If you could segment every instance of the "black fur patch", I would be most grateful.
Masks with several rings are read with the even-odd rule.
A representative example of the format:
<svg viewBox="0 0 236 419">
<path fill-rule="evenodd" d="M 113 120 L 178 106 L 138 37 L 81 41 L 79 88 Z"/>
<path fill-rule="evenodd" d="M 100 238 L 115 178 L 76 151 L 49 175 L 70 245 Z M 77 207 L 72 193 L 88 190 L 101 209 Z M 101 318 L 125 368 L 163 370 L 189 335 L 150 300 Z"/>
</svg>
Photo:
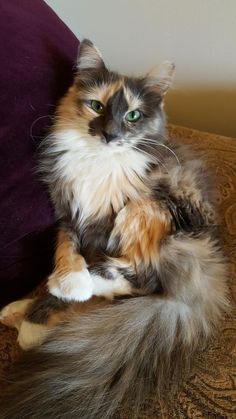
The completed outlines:
<svg viewBox="0 0 236 419">
<path fill-rule="evenodd" d="M 104 110 L 104 114 L 96 117 L 89 123 L 89 131 L 90 135 L 99 135 L 103 136 L 103 132 L 113 136 L 114 138 L 122 136 L 122 130 L 124 129 L 123 120 L 124 115 L 128 109 L 128 104 L 124 95 L 123 87 L 116 92 L 109 99 L 107 105 Z"/>
<path fill-rule="evenodd" d="M 89 134 L 93 136 L 100 135 L 101 135 L 103 130 L 104 130 L 104 115 L 100 115 L 96 117 L 89 122 L 89 131 L 88 129 Z"/>
<path fill-rule="evenodd" d="M 133 94 L 135 96 L 140 98 L 142 102 L 142 110 L 143 114 L 147 117 L 154 117 L 162 101 L 162 97 L 159 92 L 154 89 L 149 87 L 145 78 L 126 78 L 125 80 L 125 84 L 128 88 Z"/>
<path fill-rule="evenodd" d="M 103 261 L 107 254 L 107 246 L 110 235 L 113 228 L 114 224 L 115 215 L 114 214 L 109 217 L 105 218 L 93 223 L 87 225 L 85 229 L 81 232 L 80 230 L 78 233 L 79 250 L 81 254 L 85 259 L 87 264 L 92 266 L 98 262 Z M 113 254 L 109 256 L 115 256 L 115 251 Z"/>
<path fill-rule="evenodd" d="M 109 270 L 108 265 L 106 261 L 103 262 L 105 263 L 99 263 L 99 264 L 88 267 L 89 272 L 95 274 L 96 274 L 100 276 L 105 279 L 110 280 L 111 280 L 115 279 L 113 275 Z"/>
<path fill-rule="evenodd" d="M 158 183 L 153 190 L 153 195 L 154 199 L 163 204 L 169 211 L 172 217 L 173 228 L 175 232 L 182 231 L 189 233 L 199 233 L 209 227 L 209 226 L 200 208 L 197 207 L 195 203 L 191 202 L 187 197 L 183 198 L 176 197 L 173 193 L 170 187 L 168 182 L 164 181 Z"/>
<path fill-rule="evenodd" d="M 132 273 L 130 273 L 130 271 L 123 268 L 118 269 L 118 270 L 124 277 L 124 278 L 128 280 L 134 288 L 136 288 L 141 291 L 142 295 L 155 294 L 162 294 L 164 291 L 160 278 L 159 272 L 156 270 L 151 266 L 150 266 L 146 268 L 142 267 L 139 271 Z"/>
<path fill-rule="evenodd" d="M 68 303 L 50 294 L 47 294 L 42 297 L 35 300 L 30 307 L 26 315 L 26 319 L 31 322 L 33 323 L 42 324 L 46 324 L 49 318 L 53 313 L 63 311 L 68 308 L 70 303 Z"/>
<path fill-rule="evenodd" d="M 119 75 L 115 72 L 108 71 L 106 67 L 104 66 L 99 67 L 101 68 L 95 69 L 89 69 L 81 70 L 78 74 L 78 76 L 75 81 L 75 84 L 79 91 L 84 90 L 88 90 L 92 88 L 102 86 L 105 84 L 112 84 L 118 80 L 119 80 Z"/>
</svg>

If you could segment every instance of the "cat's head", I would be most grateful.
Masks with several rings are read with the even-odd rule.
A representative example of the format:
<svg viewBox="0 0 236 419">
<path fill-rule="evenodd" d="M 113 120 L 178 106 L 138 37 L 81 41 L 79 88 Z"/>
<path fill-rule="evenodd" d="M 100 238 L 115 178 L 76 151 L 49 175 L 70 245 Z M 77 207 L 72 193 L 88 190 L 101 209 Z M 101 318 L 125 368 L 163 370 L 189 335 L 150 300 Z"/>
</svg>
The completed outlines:
<svg viewBox="0 0 236 419">
<path fill-rule="evenodd" d="M 154 141 L 162 142 L 165 128 L 165 116 L 163 110 L 163 99 L 172 81 L 174 70 L 174 64 L 166 61 L 155 70 L 142 77 L 128 77 L 108 70 L 98 49 L 88 40 L 81 41 L 77 64 L 77 72 L 74 84 L 59 108 L 59 116 L 60 126 L 64 124 L 67 129 L 76 129 L 82 138 L 89 141 L 93 144 L 98 144 L 118 152 L 131 148 L 142 148 L 149 140 L 152 145 Z"/>
</svg>

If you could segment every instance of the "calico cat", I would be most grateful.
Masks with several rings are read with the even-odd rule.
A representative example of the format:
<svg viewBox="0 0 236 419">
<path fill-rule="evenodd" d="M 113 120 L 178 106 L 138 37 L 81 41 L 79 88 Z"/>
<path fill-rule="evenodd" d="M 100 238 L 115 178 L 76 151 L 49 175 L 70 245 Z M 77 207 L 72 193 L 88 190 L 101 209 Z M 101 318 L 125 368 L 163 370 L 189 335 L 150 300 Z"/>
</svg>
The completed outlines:
<svg viewBox="0 0 236 419">
<path fill-rule="evenodd" d="M 48 281 L 48 294 L 35 300 L 24 300 L 5 307 L 0 315 L 3 323 L 16 326 L 19 331 L 18 341 L 24 349 L 29 349 L 13 373 L 12 383 L 1 397 L 1 418 L 104 418 L 112 418 L 120 406 L 128 402 L 137 409 L 153 386 L 160 396 L 173 375 L 181 372 L 193 353 L 213 334 L 228 305 L 225 266 L 217 237 L 217 218 L 214 208 L 214 195 L 203 164 L 192 157 L 185 147 L 170 144 L 167 138 L 163 100 L 172 80 L 174 65 L 167 61 L 154 72 L 139 78 L 120 75 L 107 69 L 99 52 L 90 41 L 84 40 L 80 45 L 75 82 L 59 105 L 51 134 L 44 140 L 41 156 L 41 171 L 44 175 L 60 226 L 55 256 L 55 269 Z"/>
</svg>

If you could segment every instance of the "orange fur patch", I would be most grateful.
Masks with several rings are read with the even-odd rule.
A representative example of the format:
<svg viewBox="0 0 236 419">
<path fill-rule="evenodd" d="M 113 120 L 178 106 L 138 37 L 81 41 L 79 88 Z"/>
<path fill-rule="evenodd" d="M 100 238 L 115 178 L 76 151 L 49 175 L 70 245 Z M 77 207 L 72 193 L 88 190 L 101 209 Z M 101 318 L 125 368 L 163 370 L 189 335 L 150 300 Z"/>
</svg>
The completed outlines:
<svg viewBox="0 0 236 419">
<path fill-rule="evenodd" d="M 66 232 L 60 229 L 58 236 L 57 246 L 55 254 L 55 266 L 54 273 L 58 276 L 64 276 L 71 272 L 80 271 L 86 268 L 86 264 L 84 259 L 77 251 L 75 245 Z"/>
<path fill-rule="evenodd" d="M 54 132 L 58 132 L 63 131 L 67 129 L 77 129 L 83 135 L 88 135 L 88 126 L 89 122 L 95 118 L 96 114 L 91 110 L 84 104 L 83 105 L 83 100 L 99 100 L 105 107 L 109 99 L 113 94 L 123 86 L 124 82 L 123 77 L 117 81 L 111 84 L 105 84 L 101 87 L 94 87 L 94 89 L 89 91 L 78 91 L 75 85 L 71 87 L 66 95 L 62 100 L 58 108 L 57 115 L 56 123 L 54 125 Z M 80 106 L 77 104 L 81 100 Z"/>
<path fill-rule="evenodd" d="M 137 266 L 141 263 L 147 265 L 152 264 L 154 267 L 158 261 L 158 253 L 161 242 L 168 234 L 170 230 L 170 220 L 167 215 L 162 212 L 156 202 L 149 200 L 145 200 L 141 201 L 128 203 L 124 209 L 118 214 L 112 235 L 118 235 L 121 239 L 121 250 L 122 256 L 127 258 L 132 265 Z"/>
</svg>

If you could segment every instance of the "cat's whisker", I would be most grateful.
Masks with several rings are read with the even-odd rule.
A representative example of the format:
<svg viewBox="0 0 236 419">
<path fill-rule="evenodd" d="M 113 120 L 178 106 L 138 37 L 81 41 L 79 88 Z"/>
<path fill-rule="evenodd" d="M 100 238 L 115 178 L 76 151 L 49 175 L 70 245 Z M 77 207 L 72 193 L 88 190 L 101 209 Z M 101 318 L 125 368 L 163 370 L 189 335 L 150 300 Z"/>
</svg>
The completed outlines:
<svg viewBox="0 0 236 419">
<path fill-rule="evenodd" d="M 175 152 L 170 148 L 164 144 L 159 144 L 157 145 L 165 148 L 171 152 L 176 159 L 177 162 L 180 167 L 181 167 L 181 164 L 179 159 Z"/>
<path fill-rule="evenodd" d="M 164 164 L 164 163 L 160 161 L 157 157 L 152 156 L 148 153 L 143 150 L 140 150 L 138 147 L 134 146 L 133 148 L 137 150 L 139 152 L 143 153 L 143 154 L 148 156 L 149 157 L 151 156 L 153 161 L 151 162 L 156 163 L 158 164 L 156 165 L 159 165 L 163 167 L 164 167 L 165 171 L 166 169 L 167 174 L 169 174 L 169 172 L 167 168 Z"/>
<path fill-rule="evenodd" d="M 156 147 L 163 147 L 169 151 L 170 151 L 170 152 L 175 158 L 179 166 L 181 167 L 181 164 L 179 159 L 175 152 L 169 147 L 166 145 L 162 143 L 158 143 L 158 142 L 152 139 L 143 137 L 142 140 L 143 140 L 147 142 L 145 143 L 152 144 Z M 166 138 L 164 136 L 160 136 L 164 139 Z"/>
<path fill-rule="evenodd" d="M 54 116 L 55 115 L 44 115 L 39 117 L 34 120 L 30 127 L 30 136 L 33 141 L 35 141 L 36 138 L 33 134 L 33 128 L 38 121 L 45 118 L 50 118 L 50 120 L 52 120 Z M 42 139 L 44 137 L 42 136 L 38 136 L 36 137 Z"/>
<path fill-rule="evenodd" d="M 164 159 L 164 157 L 160 151 L 156 149 L 157 142 L 156 144 L 156 142 L 150 143 L 152 142 L 148 142 L 142 139 L 140 141 L 139 139 L 139 144 L 143 145 L 151 149 L 152 154 L 154 149 L 155 153 L 159 153 L 158 154 L 162 159 Z"/>
</svg>

